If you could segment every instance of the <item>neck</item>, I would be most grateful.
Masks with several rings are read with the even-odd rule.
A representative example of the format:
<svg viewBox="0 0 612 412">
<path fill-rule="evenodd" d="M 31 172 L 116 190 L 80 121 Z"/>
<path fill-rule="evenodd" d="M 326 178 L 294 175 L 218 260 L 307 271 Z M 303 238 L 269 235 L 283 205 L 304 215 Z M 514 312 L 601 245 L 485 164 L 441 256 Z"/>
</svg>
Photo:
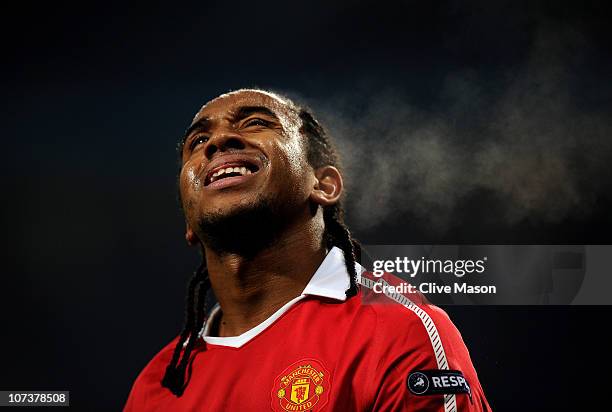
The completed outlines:
<svg viewBox="0 0 612 412">
<path fill-rule="evenodd" d="M 325 257 L 326 251 L 323 245 L 323 224 L 317 219 L 309 219 L 285 228 L 274 243 L 258 251 L 252 255 L 246 256 L 235 253 L 220 253 L 205 247 L 207 265 L 212 287 L 221 307 L 222 315 L 217 336 L 237 336 L 261 323 L 289 301 L 300 295 L 308 282 Z"/>
</svg>

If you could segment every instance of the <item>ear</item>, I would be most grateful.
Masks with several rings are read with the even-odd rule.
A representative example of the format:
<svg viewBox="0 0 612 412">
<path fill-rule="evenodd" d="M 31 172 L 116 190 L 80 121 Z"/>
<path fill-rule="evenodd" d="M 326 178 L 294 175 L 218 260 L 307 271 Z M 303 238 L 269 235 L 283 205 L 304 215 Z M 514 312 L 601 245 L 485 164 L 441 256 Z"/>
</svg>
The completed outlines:
<svg viewBox="0 0 612 412">
<path fill-rule="evenodd" d="M 324 206 L 329 206 L 337 203 L 343 192 L 343 182 L 342 177 L 338 169 L 332 166 L 325 166 L 315 170 L 315 183 L 309 198 L 317 204 Z"/>
<path fill-rule="evenodd" d="M 186 225 L 186 229 L 185 238 L 189 246 L 194 246 L 201 243 L 199 239 L 195 233 L 187 223 Z"/>
</svg>

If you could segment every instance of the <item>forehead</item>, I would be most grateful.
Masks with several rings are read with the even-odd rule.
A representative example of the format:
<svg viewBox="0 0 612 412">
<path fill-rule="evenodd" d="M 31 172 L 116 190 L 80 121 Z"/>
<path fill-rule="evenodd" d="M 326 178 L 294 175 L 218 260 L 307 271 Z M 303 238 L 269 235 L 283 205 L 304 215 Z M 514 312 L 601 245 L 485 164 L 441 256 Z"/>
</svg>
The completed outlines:
<svg viewBox="0 0 612 412">
<path fill-rule="evenodd" d="M 288 117 L 290 112 L 289 103 L 282 98 L 272 93 L 262 91 L 248 90 L 243 90 L 222 95 L 205 104 L 198 112 L 193 119 L 194 122 L 205 117 L 212 120 L 225 117 L 231 114 L 241 107 L 250 106 L 254 107 L 261 106 L 268 108 L 280 117 Z"/>
</svg>

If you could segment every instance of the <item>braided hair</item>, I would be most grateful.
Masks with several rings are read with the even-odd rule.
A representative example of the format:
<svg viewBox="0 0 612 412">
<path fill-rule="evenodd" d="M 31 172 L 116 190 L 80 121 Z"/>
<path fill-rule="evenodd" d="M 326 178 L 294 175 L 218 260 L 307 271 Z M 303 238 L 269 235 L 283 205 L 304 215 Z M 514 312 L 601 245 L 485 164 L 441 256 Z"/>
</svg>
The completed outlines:
<svg viewBox="0 0 612 412">
<path fill-rule="evenodd" d="M 346 292 L 347 299 L 357 294 L 357 274 L 355 268 L 355 263 L 361 255 L 361 246 L 352 236 L 344 221 L 344 211 L 340 201 L 333 205 L 324 207 L 323 213 L 325 228 L 325 238 L 327 249 L 337 245 L 343 252 L 346 267 L 350 277 L 350 284 Z M 302 123 L 300 131 L 306 138 L 308 162 L 314 169 L 328 165 L 341 168 L 339 157 L 325 130 L 309 111 L 302 107 L 294 106 Z"/>
<path fill-rule="evenodd" d="M 184 326 L 174 350 L 171 360 L 167 367 L 161 384 L 178 397 L 182 395 L 187 384 L 185 381 L 187 369 L 193 349 L 206 321 L 206 313 L 207 295 L 211 286 L 204 255 L 203 261 L 189 282 L 187 290 Z M 360 244 L 354 239 L 344 221 L 344 211 L 340 202 L 333 205 L 324 207 L 323 214 L 325 227 L 324 240 L 326 247 L 330 249 L 335 246 L 341 249 L 343 253 L 347 270 L 350 276 L 350 282 L 349 287 L 345 292 L 347 298 L 354 296 L 358 293 L 357 276 L 355 265 L 361 254 Z M 315 118 L 308 109 L 297 105 L 286 97 L 278 96 L 286 102 L 288 108 L 294 111 L 301 121 L 300 131 L 306 138 L 307 157 L 310 165 L 315 169 L 323 166 L 330 165 L 341 169 L 339 157 L 325 130 Z"/>
</svg>

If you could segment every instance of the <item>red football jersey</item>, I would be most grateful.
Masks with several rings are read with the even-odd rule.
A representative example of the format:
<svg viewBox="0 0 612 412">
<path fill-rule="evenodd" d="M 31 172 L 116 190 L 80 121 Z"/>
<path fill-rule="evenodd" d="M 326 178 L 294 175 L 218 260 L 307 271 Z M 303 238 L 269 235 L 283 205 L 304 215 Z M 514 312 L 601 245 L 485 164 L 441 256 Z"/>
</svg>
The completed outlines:
<svg viewBox="0 0 612 412">
<path fill-rule="evenodd" d="M 263 323 L 237 337 L 208 337 L 210 326 L 221 311 L 218 306 L 214 308 L 193 353 L 188 384 L 182 396 L 178 398 L 160 384 L 178 337 L 158 353 L 139 375 L 133 386 L 124 411 L 313 411 L 491 411 L 460 334 L 444 311 L 432 305 L 420 302 L 417 296 L 379 294 L 372 291 L 373 284 L 380 279 L 364 272 L 360 277 L 360 293 L 347 301 L 345 291 L 350 284 L 341 250 L 333 247 L 300 296 L 289 302 Z"/>
</svg>

